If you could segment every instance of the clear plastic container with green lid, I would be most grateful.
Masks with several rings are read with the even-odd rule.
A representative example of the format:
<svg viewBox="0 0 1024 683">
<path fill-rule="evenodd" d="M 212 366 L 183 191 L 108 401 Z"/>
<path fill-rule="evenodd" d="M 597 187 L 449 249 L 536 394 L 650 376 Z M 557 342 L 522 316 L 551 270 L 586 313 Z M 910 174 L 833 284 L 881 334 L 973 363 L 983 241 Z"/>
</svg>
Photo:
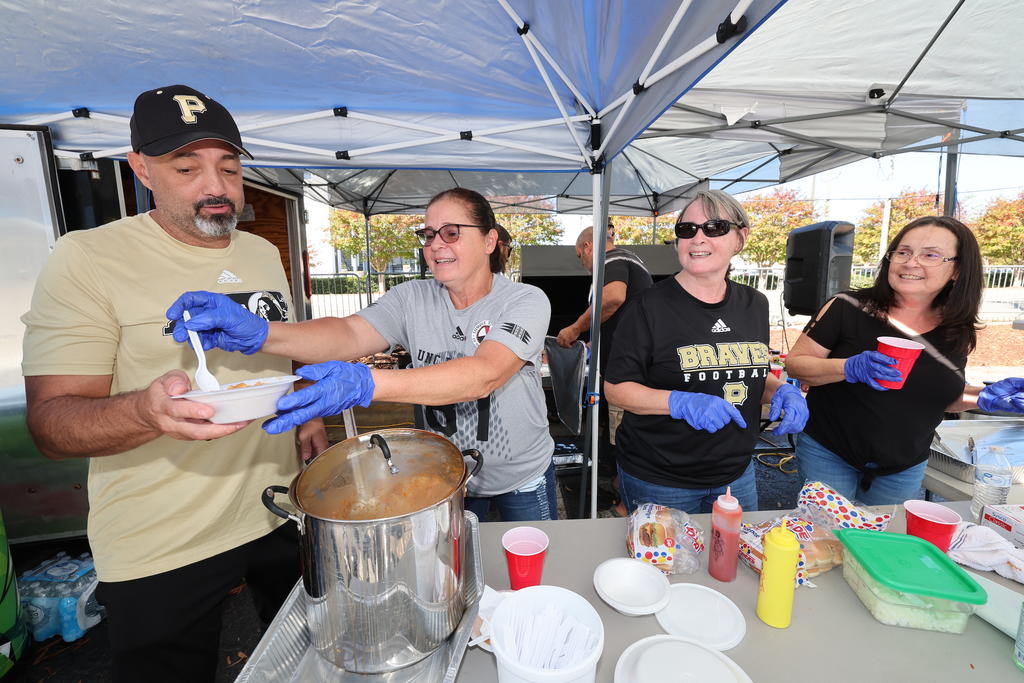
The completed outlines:
<svg viewBox="0 0 1024 683">
<path fill-rule="evenodd" d="M 952 633 L 963 633 L 975 606 L 987 602 L 987 594 L 968 574 L 934 545 L 922 539 L 909 535 L 857 529 L 843 529 L 834 531 L 845 547 L 843 577 L 875 618 L 884 624 Z"/>
</svg>

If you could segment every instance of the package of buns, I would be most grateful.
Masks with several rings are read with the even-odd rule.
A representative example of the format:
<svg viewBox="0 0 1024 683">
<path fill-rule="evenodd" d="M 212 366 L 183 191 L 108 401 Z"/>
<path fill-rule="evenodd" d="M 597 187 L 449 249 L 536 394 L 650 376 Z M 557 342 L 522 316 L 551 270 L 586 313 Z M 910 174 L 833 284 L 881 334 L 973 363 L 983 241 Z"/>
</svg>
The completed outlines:
<svg viewBox="0 0 1024 683">
<path fill-rule="evenodd" d="M 700 567 L 699 556 L 704 549 L 703 530 L 683 511 L 655 504 L 647 503 L 639 506 L 630 516 L 626 536 L 627 556 L 652 564 L 667 574 L 695 573 Z"/>
<path fill-rule="evenodd" d="M 806 482 L 799 495 L 797 508 L 794 513 L 758 524 L 742 524 L 740 535 L 740 558 L 754 571 L 760 573 L 764 558 L 763 539 L 765 534 L 772 529 L 783 525 L 795 534 L 801 546 L 796 577 L 796 586 L 813 586 L 811 579 L 822 573 L 842 564 L 842 546 L 833 533 L 833 529 L 854 528 L 885 531 L 891 518 L 891 514 L 878 514 L 855 505 L 826 484 L 819 482 Z"/>
</svg>

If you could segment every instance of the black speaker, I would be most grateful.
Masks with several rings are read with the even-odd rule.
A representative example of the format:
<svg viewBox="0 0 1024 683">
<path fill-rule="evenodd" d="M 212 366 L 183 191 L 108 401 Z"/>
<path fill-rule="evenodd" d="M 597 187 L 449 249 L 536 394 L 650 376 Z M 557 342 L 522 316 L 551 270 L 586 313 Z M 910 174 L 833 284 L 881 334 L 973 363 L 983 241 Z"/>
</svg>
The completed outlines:
<svg viewBox="0 0 1024 683">
<path fill-rule="evenodd" d="M 792 230 L 787 239 L 787 251 L 784 285 L 784 305 L 791 314 L 813 315 L 832 295 L 849 288 L 853 253 L 854 227 L 851 223 L 840 221 L 824 221 Z"/>
</svg>

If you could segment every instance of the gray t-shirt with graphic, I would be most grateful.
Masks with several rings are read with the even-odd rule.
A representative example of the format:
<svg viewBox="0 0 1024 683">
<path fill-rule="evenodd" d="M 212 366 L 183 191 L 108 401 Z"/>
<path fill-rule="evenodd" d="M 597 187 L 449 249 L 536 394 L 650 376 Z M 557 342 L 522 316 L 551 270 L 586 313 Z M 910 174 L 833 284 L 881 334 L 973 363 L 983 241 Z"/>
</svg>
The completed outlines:
<svg viewBox="0 0 1024 683">
<path fill-rule="evenodd" d="M 413 280 L 392 288 L 373 305 L 359 312 L 392 346 L 400 345 L 410 351 L 413 367 L 423 367 L 473 355 L 483 340 L 498 342 L 511 350 L 526 363 L 501 387 L 483 399 L 442 406 L 416 406 L 416 425 L 449 438 L 461 450 L 476 448 L 483 454 L 484 467 L 468 485 L 470 496 L 492 496 L 515 490 L 539 477 L 550 466 L 553 449 L 539 370 L 544 339 L 550 319 L 550 304 L 545 294 L 536 287 L 511 281 L 501 274 L 494 274 L 491 292 L 467 308 L 456 311 L 445 286 L 433 280 Z"/>
</svg>

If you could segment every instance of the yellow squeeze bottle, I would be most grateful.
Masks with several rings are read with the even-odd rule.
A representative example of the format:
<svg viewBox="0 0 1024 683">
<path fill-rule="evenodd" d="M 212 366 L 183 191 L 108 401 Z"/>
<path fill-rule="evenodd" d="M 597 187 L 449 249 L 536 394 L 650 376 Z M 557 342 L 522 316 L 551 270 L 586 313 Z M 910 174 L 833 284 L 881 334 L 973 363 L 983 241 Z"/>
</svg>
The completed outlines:
<svg viewBox="0 0 1024 683">
<path fill-rule="evenodd" d="M 780 526 L 769 531 L 764 538 L 764 559 L 759 583 L 756 612 L 758 617 L 768 625 L 777 628 L 787 628 L 791 621 L 796 572 L 799 559 L 800 545 L 795 535 L 789 530 Z"/>
</svg>

